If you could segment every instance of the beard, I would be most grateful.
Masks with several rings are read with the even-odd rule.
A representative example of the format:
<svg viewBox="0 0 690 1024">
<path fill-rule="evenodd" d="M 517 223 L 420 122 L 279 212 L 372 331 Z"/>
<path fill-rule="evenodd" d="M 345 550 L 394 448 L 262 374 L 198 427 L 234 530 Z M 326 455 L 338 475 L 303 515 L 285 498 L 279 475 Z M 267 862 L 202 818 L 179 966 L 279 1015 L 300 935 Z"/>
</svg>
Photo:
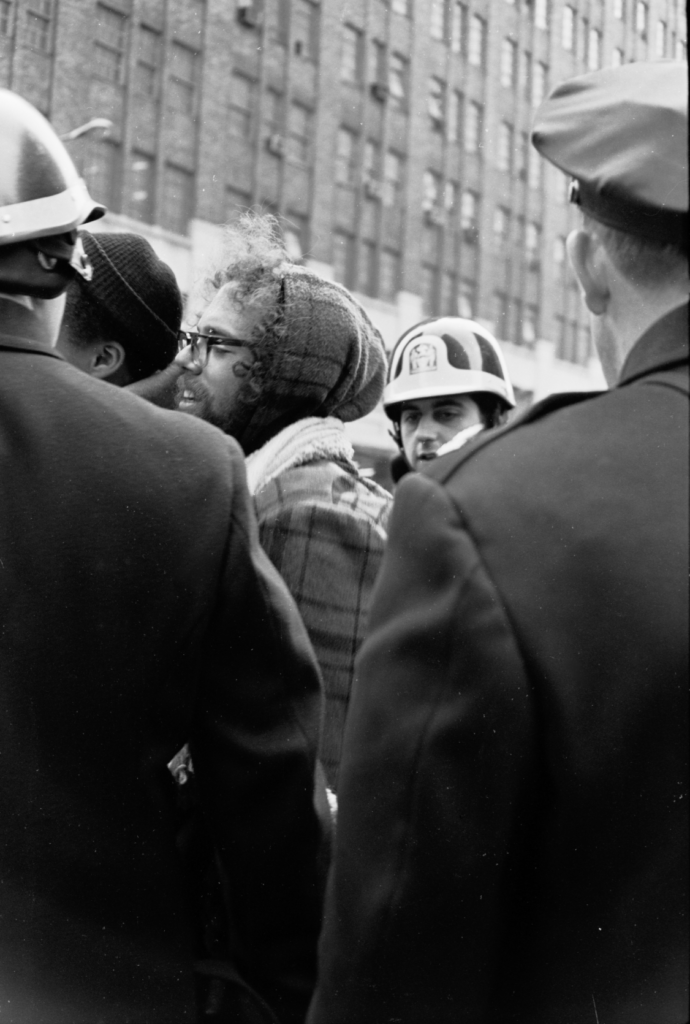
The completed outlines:
<svg viewBox="0 0 690 1024">
<path fill-rule="evenodd" d="M 238 440 L 248 417 L 248 411 L 240 393 L 233 396 L 232 400 L 226 405 L 215 400 L 202 381 L 197 375 L 185 373 L 179 378 L 176 389 L 175 402 L 177 410 L 202 419 Z M 181 405 L 185 391 L 193 396 L 193 401 Z"/>
</svg>

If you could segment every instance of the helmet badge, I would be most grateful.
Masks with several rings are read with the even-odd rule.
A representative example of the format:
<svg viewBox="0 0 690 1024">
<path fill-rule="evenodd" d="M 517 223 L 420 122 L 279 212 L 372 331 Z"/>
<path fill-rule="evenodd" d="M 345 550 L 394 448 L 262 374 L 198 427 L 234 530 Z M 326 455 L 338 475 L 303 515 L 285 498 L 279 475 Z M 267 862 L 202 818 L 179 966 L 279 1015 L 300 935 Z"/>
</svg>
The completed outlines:
<svg viewBox="0 0 690 1024">
<path fill-rule="evenodd" d="M 411 375 L 414 374 L 428 372 L 437 370 L 437 352 L 435 346 L 431 343 L 422 341 L 413 346 L 410 351 L 409 358 L 409 371 Z"/>
</svg>

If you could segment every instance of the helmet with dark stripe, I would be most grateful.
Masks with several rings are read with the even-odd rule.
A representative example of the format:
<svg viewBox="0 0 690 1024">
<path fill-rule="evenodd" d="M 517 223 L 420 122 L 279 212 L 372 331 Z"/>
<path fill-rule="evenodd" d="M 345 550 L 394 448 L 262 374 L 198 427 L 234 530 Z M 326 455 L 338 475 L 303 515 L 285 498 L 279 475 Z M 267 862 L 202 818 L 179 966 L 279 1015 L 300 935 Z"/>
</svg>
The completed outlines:
<svg viewBox="0 0 690 1024">
<path fill-rule="evenodd" d="M 506 409 L 515 407 L 515 400 L 504 357 L 497 341 L 490 332 L 474 321 L 456 317 L 443 317 L 423 321 L 406 331 L 395 345 L 390 358 L 387 382 L 384 392 L 384 408 L 391 419 L 398 420 L 399 406 L 406 401 L 450 395 L 467 394 L 491 394 L 502 400 Z"/>
</svg>

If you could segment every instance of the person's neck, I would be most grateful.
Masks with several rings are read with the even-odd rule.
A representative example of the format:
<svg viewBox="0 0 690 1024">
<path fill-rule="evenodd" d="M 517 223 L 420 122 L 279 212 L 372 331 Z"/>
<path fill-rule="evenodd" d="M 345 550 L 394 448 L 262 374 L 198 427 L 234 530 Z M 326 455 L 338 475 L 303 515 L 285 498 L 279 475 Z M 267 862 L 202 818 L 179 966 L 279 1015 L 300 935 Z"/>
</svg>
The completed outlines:
<svg viewBox="0 0 690 1024">
<path fill-rule="evenodd" d="M 55 330 L 53 318 L 47 314 L 46 300 L 24 295 L 11 295 L 0 291 L 0 320 L 4 333 L 17 336 L 39 347 L 52 347 L 55 342 Z"/>
<path fill-rule="evenodd" d="M 639 339 L 658 321 L 673 310 L 688 302 L 688 293 L 679 288 L 670 288 L 662 292 L 635 290 L 631 288 L 623 291 L 615 297 L 607 311 L 608 332 L 612 342 L 612 364 L 608 367 L 604 364 L 604 372 L 610 386 L 616 383 L 628 355 Z"/>
</svg>

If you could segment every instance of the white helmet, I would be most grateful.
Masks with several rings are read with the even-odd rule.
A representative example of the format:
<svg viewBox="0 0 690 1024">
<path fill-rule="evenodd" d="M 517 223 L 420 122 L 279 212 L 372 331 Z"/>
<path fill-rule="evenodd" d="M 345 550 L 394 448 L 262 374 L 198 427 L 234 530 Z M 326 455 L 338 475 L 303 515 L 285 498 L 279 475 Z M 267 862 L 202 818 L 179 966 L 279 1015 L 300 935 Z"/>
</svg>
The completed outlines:
<svg viewBox="0 0 690 1024">
<path fill-rule="evenodd" d="M 504 357 L 496 340 L 487 330 L 474 321 L 457 317 L 442 317 L 420 322 L 403 334 L 392 351 L 383 399 L 384 408 L 391 419 L 398 420 L 398 405 L 408 400 L 460 394 L 486 393 L 498 396 L 508 409 L 515 406 L 515 400 Z"/>
</svg>

